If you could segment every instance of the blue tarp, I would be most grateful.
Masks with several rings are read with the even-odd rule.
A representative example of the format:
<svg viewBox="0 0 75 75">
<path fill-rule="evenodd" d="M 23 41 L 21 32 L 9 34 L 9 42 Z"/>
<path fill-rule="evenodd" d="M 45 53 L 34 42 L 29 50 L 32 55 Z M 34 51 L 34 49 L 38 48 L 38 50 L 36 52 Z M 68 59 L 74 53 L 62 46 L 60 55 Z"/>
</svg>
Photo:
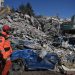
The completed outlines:
<svg viewBox="0 0 75 75">
<path fill-rule="evenodd" d="M 26 49 L 22 50 L 17 50 L 12 53 L 11 59 L 12 61 L 18 59 L 22 59 L 23 60 L 23 64 L 24 62 L 27 67 L 28 68 L 33 70 L 40 69 L 54 69 L 55 66 L 58 61 L 59 58 L 58 58 L 57 54 L 53 53 L 48 53 L 43 59 L 39 57 L 39 55 L 31 49 Z"/>
</svg>

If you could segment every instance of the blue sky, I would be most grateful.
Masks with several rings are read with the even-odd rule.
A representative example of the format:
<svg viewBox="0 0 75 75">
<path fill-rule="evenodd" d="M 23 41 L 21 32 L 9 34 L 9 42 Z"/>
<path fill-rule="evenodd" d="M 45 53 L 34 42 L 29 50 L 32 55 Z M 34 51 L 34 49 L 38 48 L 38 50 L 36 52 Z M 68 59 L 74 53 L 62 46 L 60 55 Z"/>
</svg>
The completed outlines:
<svg viewBox="0 0 75 75">
<path fill-rule="evenodd" d="M 75 14 L 75 0 L 5 0 L 5 5 L 8 5 L 15 8 L 19 8 L 17 7 L 22 4 L 26 4 L 28 1 L 30 3 L 34 11 L 37 15 L 51 16 L 54 16 L 58 14 L 60 17 L 65 18 L 70 17 Z"/>
</svg>

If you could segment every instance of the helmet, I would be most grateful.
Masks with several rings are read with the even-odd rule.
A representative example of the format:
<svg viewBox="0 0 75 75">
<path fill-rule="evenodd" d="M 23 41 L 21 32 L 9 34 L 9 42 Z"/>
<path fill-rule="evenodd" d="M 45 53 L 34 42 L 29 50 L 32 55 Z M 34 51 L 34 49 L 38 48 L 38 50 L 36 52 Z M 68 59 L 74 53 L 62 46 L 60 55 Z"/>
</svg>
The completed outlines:
<svg viewBox="0 0 75 75">
<path fill-rule="evenodd" d="M 11 30 L 11 27 L 7 26 L 9 25 L 4 25 L 2 29 L 4 29 L 2 30 L 6 32 Z"/>
</svg>

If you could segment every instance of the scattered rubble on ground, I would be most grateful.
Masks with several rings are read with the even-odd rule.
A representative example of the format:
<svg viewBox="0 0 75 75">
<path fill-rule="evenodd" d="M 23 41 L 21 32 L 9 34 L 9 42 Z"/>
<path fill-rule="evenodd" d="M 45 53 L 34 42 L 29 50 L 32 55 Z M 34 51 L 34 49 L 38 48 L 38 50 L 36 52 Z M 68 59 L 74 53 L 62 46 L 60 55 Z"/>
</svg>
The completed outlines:
<svg viewBox="0 0 75 75">
<path fill-rule="evenodd" d="M 40 18 L 31 16 L 31 17 L 28 15 L 27 14 L 22 17 L 21 14 L 17 13 L 15 13 L 11 15 L 7 15 L 0 17 L 0 27 L 1 27 L 5 24 L 7 24 L 12 27 L 12 35 L 10 39 L 11 39 L 12 45 L 15 45 L 12 47 L 16 47 L 20 49 L 25 48 L 30 48 L 38 50 L 42 51 L 41 52 L 41 55 L 40 55 L 41 57 L 45 55 L 42 55 L 43 54 L 45 54 L 45 52 L 54 52 L 58 54 L 58 55 L 61 59 L 62 64 L 66 65 L 66 63 L 70 63 L 72 64 L 71 67 L 73 67 L 73 65 L 75 69 L 75 58 L 74 52 L 75 50 L 73 50 L 74 48 L 74 46 L 66 44 L 68 43 L 63 41 L 65 40 L 61 40 L 59 43 L 58 41 L 56 42 L 52 41 L 54 40 L 53 36 L 57 35 L 58 33 L 57 34 L 55 33 L 59 31 L 57 30 L 59 29 L 55 28 L 55 23 L 53 26 L 50 21 L 52 19 L 42 17 Z M 57 46 L 53 46 L 53 42 L 54 44 Z"/>
</svg>

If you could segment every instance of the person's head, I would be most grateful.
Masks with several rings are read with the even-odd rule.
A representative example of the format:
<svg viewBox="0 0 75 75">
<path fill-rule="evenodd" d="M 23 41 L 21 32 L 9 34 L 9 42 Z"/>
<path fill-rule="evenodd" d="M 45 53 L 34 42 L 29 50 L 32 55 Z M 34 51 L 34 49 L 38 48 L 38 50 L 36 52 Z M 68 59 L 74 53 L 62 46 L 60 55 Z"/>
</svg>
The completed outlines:
<svg viewBox="0 0 75 75">
<path fill-rule="evenodd" d="M 4 25 L 2 28 L 2 30 L 8 34 L 10 34 L 11 28 L 9 25 Z"/>
</svg>

